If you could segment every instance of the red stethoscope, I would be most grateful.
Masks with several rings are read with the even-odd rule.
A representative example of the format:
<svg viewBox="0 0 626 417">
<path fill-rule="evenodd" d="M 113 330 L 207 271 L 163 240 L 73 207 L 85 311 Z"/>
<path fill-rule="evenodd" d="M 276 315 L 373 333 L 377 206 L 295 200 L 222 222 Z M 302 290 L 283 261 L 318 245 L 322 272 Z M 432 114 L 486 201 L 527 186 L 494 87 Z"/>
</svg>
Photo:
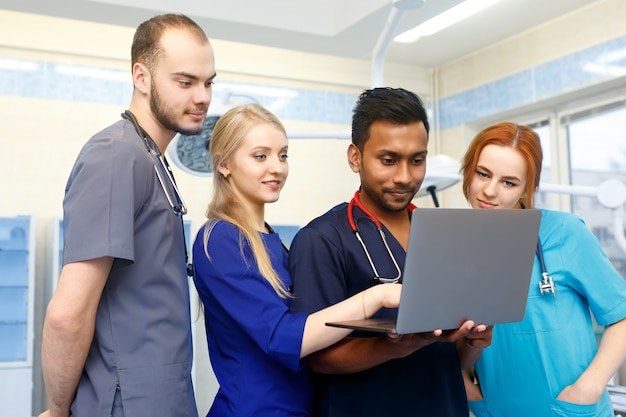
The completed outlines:
<svg viewBox="0 0 626 417">
<path fill-rule="evenodd" d="M 397 283 L 401 281 L 402 272 L 395 257 L 392 252 L 388 244 L 382 223 L 364 206 L 360 200 L 361 189 L 358 189 L 348 205 L 347 214 L 348 222 L 357 239 L 361 245 L 364 251 L 374 274 L 373 280 L 377 283 Z M 354 218 L 353 211 L 355 205 L 374 223 L 377 229 L 389 256 L 392 261 L 397 272 L 397 276 L 393 278 L 388 278 L 380 276 L 365 243 L 362 238 Z M 410 214 L 417 207 L 413 204 L 409 203 L 407 210 Z"/>
</svg>

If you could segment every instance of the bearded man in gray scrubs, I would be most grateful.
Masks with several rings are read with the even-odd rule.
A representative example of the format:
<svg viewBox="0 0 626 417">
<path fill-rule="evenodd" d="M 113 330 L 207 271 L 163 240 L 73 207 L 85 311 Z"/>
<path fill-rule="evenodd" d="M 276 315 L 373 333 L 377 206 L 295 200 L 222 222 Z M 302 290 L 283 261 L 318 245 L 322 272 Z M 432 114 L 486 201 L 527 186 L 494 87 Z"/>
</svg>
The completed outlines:
<svg viewBox="0 0 626 417">
<path fill-rule="evenodd" d="M 192 20 L 182 15 L 168 14 L 154 17 L 137 27 L 131 50 L 133 93 L 129 109 L 120 120 L 92 137 L 81 150 L 68 180 L 64 202 L 64 266 L 45 317 L 42 346 L 42 362 L 49 407 L 42 415 L 55 417 L 80 416 L 129 416 L 198 417 L 191 380 L 192 348 L 186 257 L 182 216 L 186 210 L 171 176 L 163 154 L 176 133 L 196 134 L 201 131 L 211 99 L 215 71 L 213 50 L 204 31 Z"/>
</svg>

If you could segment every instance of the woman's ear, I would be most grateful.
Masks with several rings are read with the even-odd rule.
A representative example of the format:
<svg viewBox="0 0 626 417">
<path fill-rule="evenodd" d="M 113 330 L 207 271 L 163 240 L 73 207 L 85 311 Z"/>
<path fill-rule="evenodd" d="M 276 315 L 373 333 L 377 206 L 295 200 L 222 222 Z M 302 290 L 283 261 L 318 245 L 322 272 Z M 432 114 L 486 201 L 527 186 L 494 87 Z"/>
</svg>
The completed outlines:
<svg viewBox="0 0 626 417">
<path fill-rule="evenodd" d="M 519 204 L 522 209 L 524 209 L 528 208 L 528 205 L 526 197 L 527 195 L 525 192 L 519 199 Z"/>
<path fill-rule="evenodd" d="M 227 178 L 230 173 L 230 170 L 227 162 L 225 161 L 221 161 L 223 162 L 220 162 L 217 168 L 217 171 L 225 178 Z"/>
<path fill-rule="evenodd" d="M 352 171 L 356 173 L 360 172 L 361 160 L 361 153 L 355 145 L 351 143 L 348 148 L 347 153 L 348 163 Z"/>
</svg>

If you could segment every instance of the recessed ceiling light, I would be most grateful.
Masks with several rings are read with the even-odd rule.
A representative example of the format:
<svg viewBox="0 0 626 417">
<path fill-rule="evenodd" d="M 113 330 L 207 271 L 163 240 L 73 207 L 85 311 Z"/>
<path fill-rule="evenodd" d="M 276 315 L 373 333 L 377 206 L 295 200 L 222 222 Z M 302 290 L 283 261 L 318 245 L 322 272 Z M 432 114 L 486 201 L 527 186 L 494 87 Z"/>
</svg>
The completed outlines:
<svg viewBox="0 0 626 417">
<path fill-rule="evenodd" d="M 410 43 L 415 41 L 422 37 L 431 35 L 475 14 L 497 3 L 502 0 L 466 0 L 436 16 L 405 32 L 395 37 L 394 41 L 402 43 Z"/>
</svg>

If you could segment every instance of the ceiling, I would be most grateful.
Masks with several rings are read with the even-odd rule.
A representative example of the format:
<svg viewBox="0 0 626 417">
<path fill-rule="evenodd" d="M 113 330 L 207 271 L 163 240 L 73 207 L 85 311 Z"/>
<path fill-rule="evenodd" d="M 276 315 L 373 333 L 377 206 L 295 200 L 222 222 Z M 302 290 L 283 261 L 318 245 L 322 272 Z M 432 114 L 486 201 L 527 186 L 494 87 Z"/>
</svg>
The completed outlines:
<svg viewBox="0 0 626 417">
<path fill-rule="evenodd" d="M 0 9 L 133 27 L 156 14 L 167 12 L 184 13 L 196 20 L 205 30 L 210 38 L 360 59 L 370 59 L 392 10 L 392 0 L 187 0 L 183 1 L 159 0 L 0 0 Z M 600 0 L 504 0 L 490 8 L 432 36 L 411 44 L 400 44 L 392 42 L 386 50 L 385 61 L 415 65 L 429 68 L 443 65 L 502 40 Z M 426 0 L 421 7 L 401 12 L 395 35 L 459 3 L 462 0 Z"/>
</svg>

